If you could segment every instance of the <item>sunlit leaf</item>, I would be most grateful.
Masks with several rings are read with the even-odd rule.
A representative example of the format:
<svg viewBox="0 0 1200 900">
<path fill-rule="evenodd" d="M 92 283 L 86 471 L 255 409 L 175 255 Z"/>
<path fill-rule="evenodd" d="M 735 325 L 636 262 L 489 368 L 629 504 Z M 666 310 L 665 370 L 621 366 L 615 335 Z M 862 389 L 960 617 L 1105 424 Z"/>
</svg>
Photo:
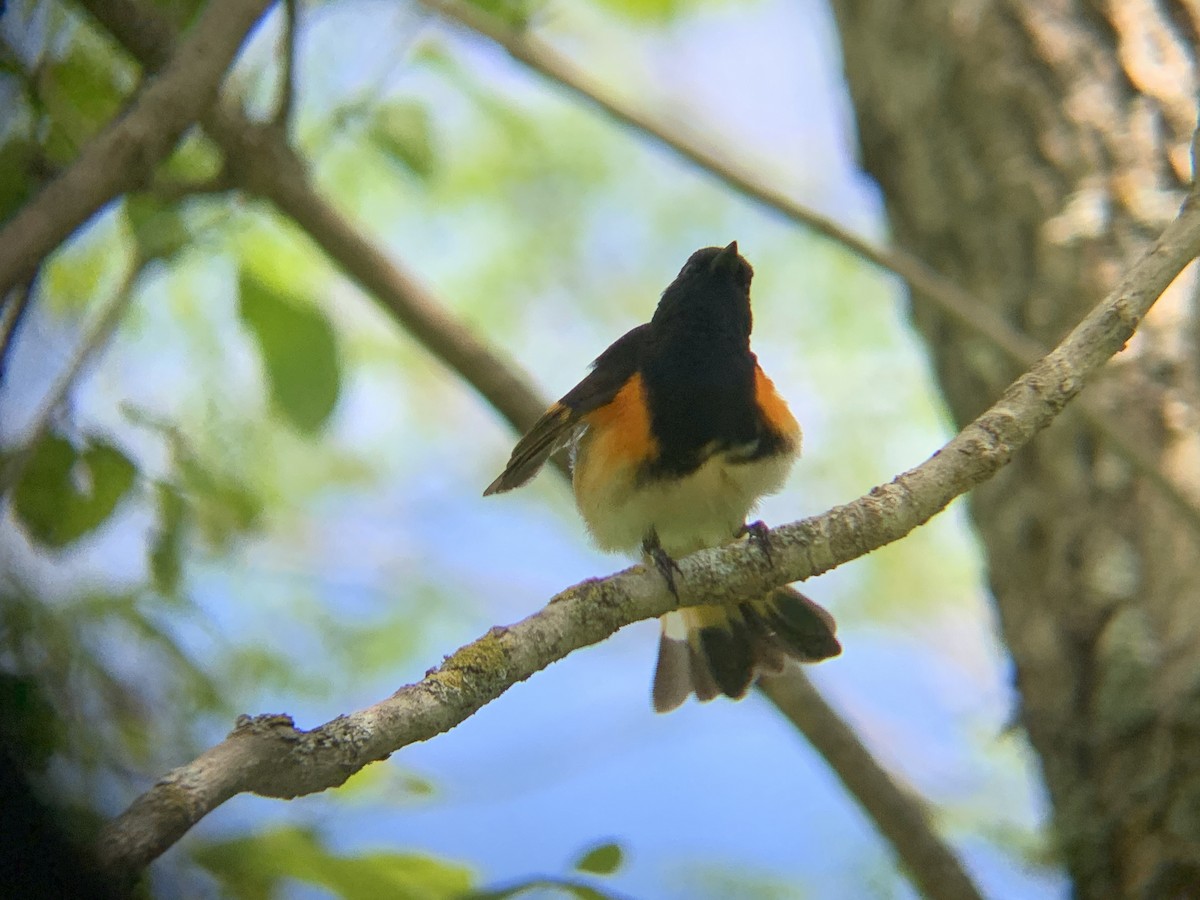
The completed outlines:
<svg viewBox="0 0 1200 900">
<path fill-rule="evenodd" d="M 425 105 L 413 101 L 394 101 L 378 108 L 372 121 L 369 133 L 374 142 L 390 157 L 406 169 L 424 180 L 431 176 L 435 162 L 430 115 Z"/>
<path fill-rule="evenodd" d="M 74 30 L 64 55 L 39 68 L 37 86 L 38 96 L 52 124 L 46 146 L 47 155 L 56 163 L 64 163 L 71 159 L 86 140 L 96 133 L 114 117 L 134 83 L 131 70 L 121 57 L 114 54 L 91 29 L 85 27 Z"/>
<path fill-rule="evenodd" d="M 229 896 L 245 900 L 270 900 L 285 879 L 293 879 L 321 886 L 347 900 L 374 900 L 385 897 L 409 900 L 450 900 L 461 897 L 470 889 L 473 878 L 469 870 L 457 864 L 418 854 L 372 853 L 344 857 L 331 854 L 313 832 L 297 828 L 283 828 L 261 834 L 229 841 L 206 843 L 193 850 L 193 858 L 216 878 Z"/>
<path fill-rule="evenodd" d="M 578 871 L 601 875 L 611 875 L 619 869 L 623 861 L 623 854 L 619 844 L 608 842 L 592 848 L 576 861 L 574 868 Z"/>
<path fill-rule="evenodd" d="M 64 547 L 98 528 L 110 515 L 132 486 L 136 470 L 134 464 L 116 447 L 104 441 L 94 441 L 80 454 L 68 440 L 52 434 L 40 443 L 30 459 L 14 492 L 13 502 L 16 516 L 33 539 L 51 547 Z"/>
<path fill-rule="evenodd" d="M 597 5 L 628 20 L 660 23 L 668 21 L 676 17 L 690 5 L 694 5 L 685 0 L 597 0 Z"/>
<path fill-rule="evenodd" d="M 437 789 L 432 781 L 414 773 L 400 770 L 394 762 L 386 765 L 372 765 L 361 769 L 335 790 L 341 800 L 362 800 L 377 803 L 381 802 L 405 804 L 428 800 L 436 795 Z"/>
<path fill-rule="evenodd" d="M 280 291 L 244 271 L 239 280 L 241 317 L 256 338 L 261 352 L 274 408 L 302 433 L 315 435 L 325 423 L 336 405 L 341 385 L 341 365 L 335 334 L 329 320 L 316 309 L 285 295 Z"/>
<path fill-rule="evenodd" d="M 471 4 L 488 13 L 513 29 L 520 30 L 524 29 L 532 15 L 542 4 L 536 0 L 470 0 Z"/>
<path fill-rule="evenodd" d="M 188 132 L 168 158 L 164 161 L 161 171 L 165 177 L 174 181 L 195 184 L 210 180 L 219 174 L 224 159 L 219 150 L 203 132 L 196 130 Z"/>
<path fill-rule="evenodd" d="M 47 311 L 76 314 L 94 309 L 96 300 L 122 288 L 132 261 L 132 247 L 120 210 L 116 208 L 100 212 L 66 244 L 44 261 L 39 280 L 40 291 L 37 297 Z"/>
</svg>

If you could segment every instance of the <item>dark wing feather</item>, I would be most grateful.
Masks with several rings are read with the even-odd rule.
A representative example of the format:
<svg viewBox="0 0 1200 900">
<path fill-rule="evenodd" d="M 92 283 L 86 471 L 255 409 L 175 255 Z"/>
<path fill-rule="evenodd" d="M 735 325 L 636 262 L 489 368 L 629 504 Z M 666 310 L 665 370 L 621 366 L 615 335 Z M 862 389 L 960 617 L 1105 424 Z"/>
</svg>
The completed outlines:
<svg viewBox="0 0 1200 900">
<path fill-rule="evenodd" d="M 596 359 L 590 373 L 575 387 L 549 409 L 516 445 L 504 470 L 484 491 L 484 497 L 516 488 L 530 481 L 552 453 L 571 442 L 584 416 L 610 402 L 637 370 L 642 349 L 649 332 L 649 324 L 636 327 L 617 340 Z"/>
</svg>

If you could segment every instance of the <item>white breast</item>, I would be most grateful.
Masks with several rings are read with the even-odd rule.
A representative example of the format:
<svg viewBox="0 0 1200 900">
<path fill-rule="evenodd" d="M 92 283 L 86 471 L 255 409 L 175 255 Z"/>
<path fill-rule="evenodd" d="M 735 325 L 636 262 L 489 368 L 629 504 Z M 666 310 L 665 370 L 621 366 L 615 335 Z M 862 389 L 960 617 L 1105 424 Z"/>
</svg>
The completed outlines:
<svg viewBox="0 0 1200 900">
<path fill-rule="evenodd" d="M 697 550 L 722 544 L 734 538 L 761 496 L 777 492 L 782 486 L 795 457 L 789 453 L 750 462 L 731 462 L 729 453 L 716 453 L 694 472 L 680 479 L 636 484 L 636 473 L 630 470 L 600 485 L 580 485 L 586 478 L 587 436 L 580 445 L 576 469 L 576 499 L 581 513 L 599 548 L 611 551 L 638 551 L 649 532 L 656 532 L 662 547 L 671 557 L 680 557 Z"/>
</svg>

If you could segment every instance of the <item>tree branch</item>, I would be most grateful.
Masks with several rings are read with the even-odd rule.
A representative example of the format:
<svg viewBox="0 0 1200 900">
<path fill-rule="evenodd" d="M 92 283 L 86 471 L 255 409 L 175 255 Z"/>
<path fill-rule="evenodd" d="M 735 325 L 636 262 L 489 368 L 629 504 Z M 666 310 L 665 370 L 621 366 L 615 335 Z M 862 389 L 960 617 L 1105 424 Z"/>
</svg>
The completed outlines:
<svg viewBox="0 0 1200 900">
<path fill-rule="evenodd" d="M 1135 264 L 1116 289 L 1079 324 L 1058 347 L 1010 386 L 1001 399 L 924 463 L 854 501 L 814 517 L 777 528 L 772 533 L 772 565 L 743 541 L 680 559 L 675 598 L 654 569 L 636 566 L 606 578 L 588 580 L 557 595 L 540 611 L 510 627 L 497 627 L 454 653 L 419 682 L 403 688 L 381 702 L 310 731 L 297 730 L 287 716 L 244 718 L 225 741 L 167 775 L 104 830 L 100 847 L 102 862 L 114 874 L 128 874 L 146 865 L 210 811 L 241 791 L 288 799 L 338 785 L 364 766 L 455 726 L 512 686 L 576 649 L 600 641 L 628 623 L 698 603 L 742 603 L 780 585 L 814 576 L 902 537 L 1003 466 L 1021 446 L 1056 417 L 1095 371 L 1125 344 L 1155 300 L 1200 251 L 1200 206 L 1194 194 L 1148 254 Z"/>
<path fill-rule="evenodd" d="M 852 729 L 829 704 L 804 673 L 797 669 L 782 676 L 762 676 L 758 688 L 796 725 L 835 772 L 848 792 L 853 796 L 895 849 L 909 878 L 922 896 L 936 900 L 982 900 L 982 895 L 933 828 L 922 799 L 902 787 L 878 763 Z"/>
<path fill-rule="evenodd" d="M 282 70 L 278 101 L 272 123 L 286 137 L 292 115 L 296 91 L 295 72 L 297 45 L 297 34 L 299 10 L 299 0 L 282 0 L 285 16 L 283 46 L 281 50 L 282 62 Z"/>
<path fill-rule="evenodd" d="M 34 289 L 37 282 L 38 270 L 36 266 L 34 271 L 27 276 L 23 283 L 14 288 L 0 307 L 0 384 L 2 384 L 22 323 L 32 304 Z"/>
<path fill-rule="evenodd" d="M 966 291 L 915 256 L 898 249 L 884 249 L 865 240 L 830 219 L 806 207 L 759 180 L 754 168 L 721 155 L 653 116 L 621 102 L 535 35 L 514 29 L 478 7 L 456 0 L 419 0 L 425 7 L 487 38 L 524 65 L 562 87 L 612 119 L 631 128 L 717 178 L 734 191 L 839 244 L 873 264 L 900 277 L 911 290 L 914 303 L 930 303 L 963 328 L 988 342 L 1024 370 L 1047 352 L 1039 342 L 1016 329 Z M 1165 496 L 1186 523 L 1200 535 L 1200 501 L 1160 468 L 1157 461 L 1126 435 L 1126 429 L 1097 404 L 1085 397 L 1076 408 L 1085 423 Z"/>
<path fill-rule="evenodd" d="M 269 4 L 270 0 L 212 0 L 167 67 L 140 92 L 127 111 L 87 144 L 71 165 L 18 211 L 0 231 L 0 297 L 30 276 L 40 261 L 105 204 L 149 178 L 155 165 L 170 152 L 183 132 L 215 98 L 226 71 L 249 31 Z"/>
</svg>

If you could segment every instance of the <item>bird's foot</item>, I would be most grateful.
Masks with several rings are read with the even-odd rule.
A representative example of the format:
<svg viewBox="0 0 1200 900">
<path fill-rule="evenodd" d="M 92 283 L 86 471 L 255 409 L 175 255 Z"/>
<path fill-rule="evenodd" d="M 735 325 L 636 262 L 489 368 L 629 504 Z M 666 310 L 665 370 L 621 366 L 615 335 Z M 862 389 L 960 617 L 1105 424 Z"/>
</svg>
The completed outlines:
<svg viewBox="0 0 1200 900">
<path fill-rule="evenodd" d="M 675 581 L 675 573 L 683 574 L 677 563 L 662 547 L 656 532 L 652 531 L 644 540 L 642 548 L 645 555 L 651 559 L 664 578 L 670 591 L 678 601 L 679 597 Z"/>
<path fill-rule="evenodd" d="M 769 565 L 773 565 L 772 553 L 770 545 L 770 529 L 763 521 L 759 520 L 744 524 L 738 533 L 738 537 L 746 536 L 750 542 L 757 546 L 766 558 Z"/>
</svg>

